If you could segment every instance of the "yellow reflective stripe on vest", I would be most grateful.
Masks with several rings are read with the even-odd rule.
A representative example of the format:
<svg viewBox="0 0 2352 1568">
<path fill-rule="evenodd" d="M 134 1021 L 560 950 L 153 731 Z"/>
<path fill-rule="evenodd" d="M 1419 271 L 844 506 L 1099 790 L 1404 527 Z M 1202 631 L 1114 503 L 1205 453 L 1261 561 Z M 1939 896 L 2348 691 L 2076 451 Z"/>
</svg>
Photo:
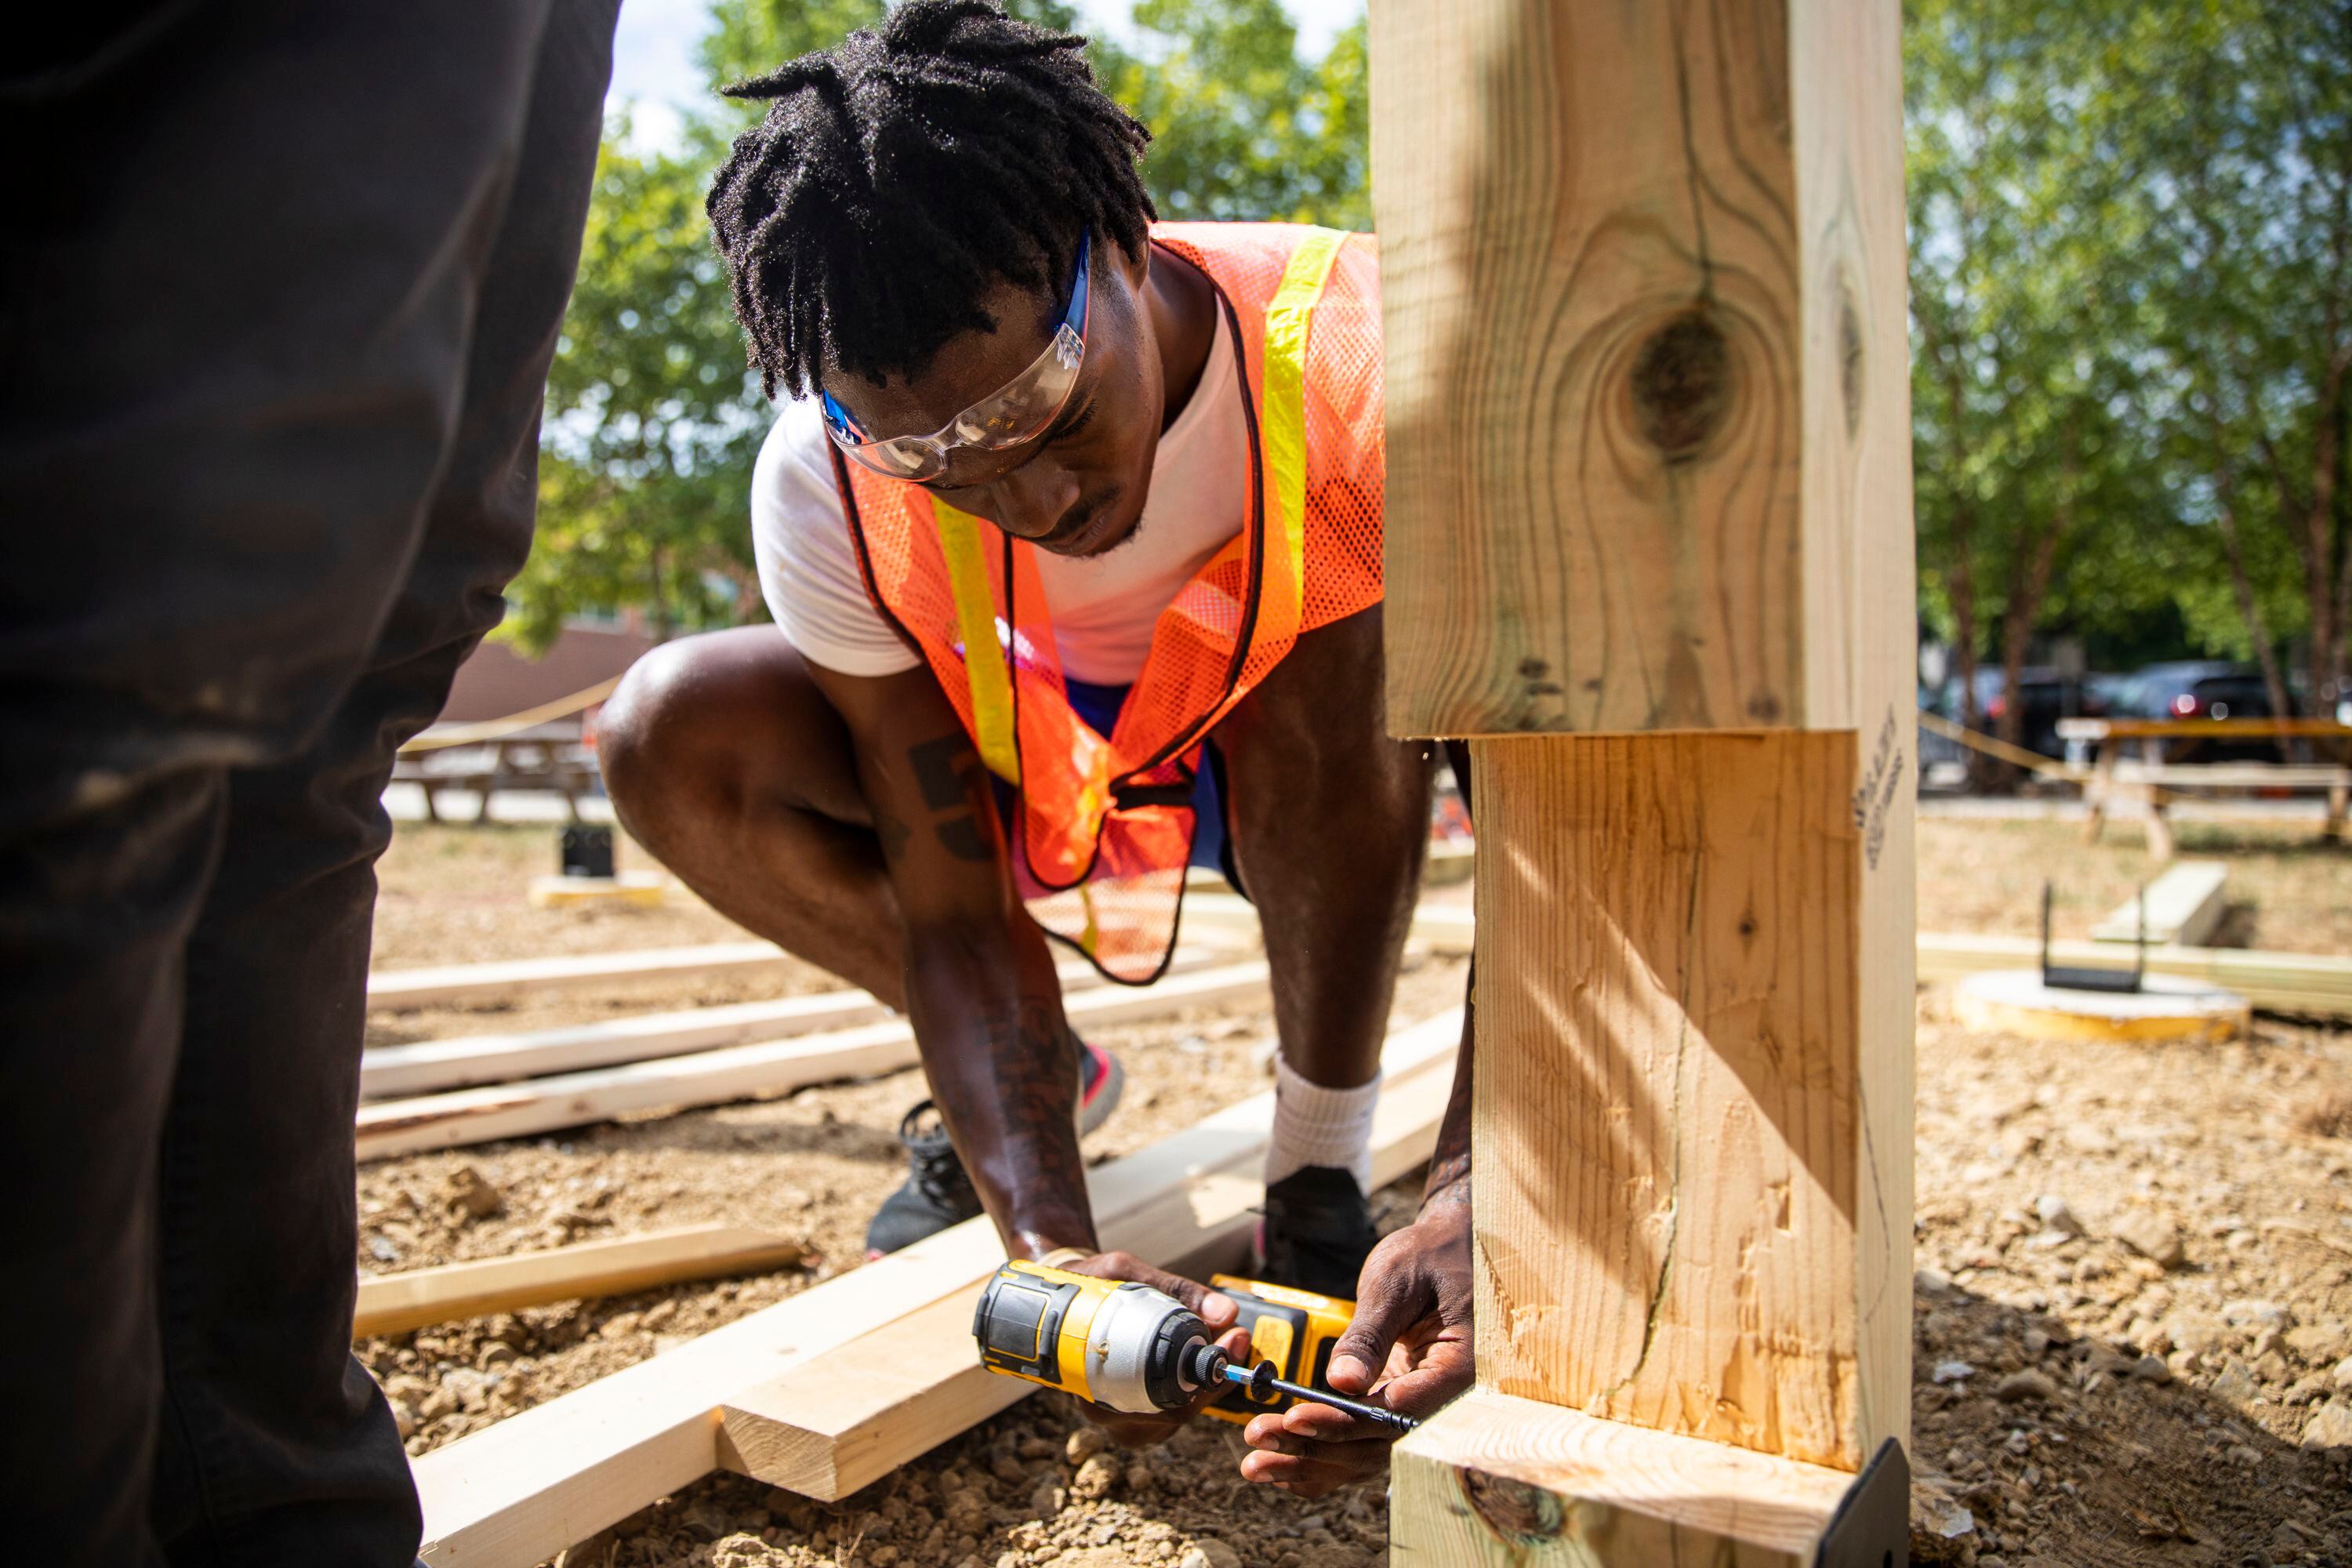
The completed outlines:
<svg viewBox="0 0 2352 1568">
<path fill-rule="evenodd" d="M 1264 349 L 1263 451 L 1283 531 L 1292 594 L 1303 599 L 1306 443 L 1304 397 L 1304 365 L 1311 313 L 1322 295 L 1344 234 L 1328 228 L 1310 228 L 1287 262 L 1282 280 L 1267 309 Z"/>
<path fill-rule="evenodd" d="M 976 743 L 984 764 L 995 774 L 1016 786 L 1020 782 L 1020 764 L 1015 732 L 1012 687 L 982 551 L 979 521 L 932 496 L 931 504 L 957 608 Z"/>
</svg>

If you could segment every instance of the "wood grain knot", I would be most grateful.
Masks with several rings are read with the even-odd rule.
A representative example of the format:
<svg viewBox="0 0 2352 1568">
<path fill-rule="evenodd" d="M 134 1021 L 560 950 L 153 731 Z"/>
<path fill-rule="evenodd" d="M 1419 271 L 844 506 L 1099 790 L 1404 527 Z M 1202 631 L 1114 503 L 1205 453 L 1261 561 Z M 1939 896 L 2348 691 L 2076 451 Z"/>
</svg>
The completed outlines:
<svg viewBox="0 0 2352 1568">
<path fill-rule="evenodd" d="M 1634 416 L 1641 434 L 1671 463 L 1687 462 L 1698 457 L 1727 418 L 1736 389 L 1733 361 L 1726 335 L 1704 307 L 1683 311 L 1660 327 L 1641 347 L 1633 367 L 1631 387 Z"/>
<path fill-rule="evenodd" d="M 1551 1493 L 1516 1479 L 1465 1467 L 1459 1472 L 1461 1486 L 1471 1507 L 1497 1536 L 1525 1543 L 1537 1543 L 1559 1535 L 1565 1523 L 1560 1500 Z"/>
<path fill-rule="evenodd" d="M 1841 274 L 1839 324 L 1842 393 L 1849 438 L 1858 435 L 1864 392 L 1863 336 L 1860 318 L 1852 292 Z"/>
</svg>

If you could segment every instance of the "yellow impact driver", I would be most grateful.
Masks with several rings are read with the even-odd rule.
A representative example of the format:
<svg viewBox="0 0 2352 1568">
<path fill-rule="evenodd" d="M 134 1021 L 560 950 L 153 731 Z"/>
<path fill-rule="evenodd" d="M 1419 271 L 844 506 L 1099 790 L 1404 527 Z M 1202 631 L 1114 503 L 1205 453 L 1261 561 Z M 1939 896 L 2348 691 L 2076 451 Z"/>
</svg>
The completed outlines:
<svg viewBox="0 0 2352 1568">
<path fill-rule="evenodd" d="M 1235 1423 L 1303 1401 L 1325 1404 L 1402 1432 L 1418 1424 L 1386 1409 L 1331 1393 L 1323 1384 L 1333 1345 L 1352 1320 L 1353 1303 L 1269 1284 L 1217 1275 L 1210 1283 L 1240 1305 L 1239 1325 L 1251 1334 L 1250 1366 L 1235 1363 L 1213 1342 L 1201 1318 L 1171 1296 L 1139 1283 L 1100 1279 L 1024 1260 L 1004 1264 L 984 1288 L 972 1324 L 982 1363 L 990 1370 L 1058 1389 L 1117 1411 L 1150 1415 L 1184 1407 L 1205 1387 L 1224 1384 L 1228 1390 L 1208 1414 Z"/>
</svg>

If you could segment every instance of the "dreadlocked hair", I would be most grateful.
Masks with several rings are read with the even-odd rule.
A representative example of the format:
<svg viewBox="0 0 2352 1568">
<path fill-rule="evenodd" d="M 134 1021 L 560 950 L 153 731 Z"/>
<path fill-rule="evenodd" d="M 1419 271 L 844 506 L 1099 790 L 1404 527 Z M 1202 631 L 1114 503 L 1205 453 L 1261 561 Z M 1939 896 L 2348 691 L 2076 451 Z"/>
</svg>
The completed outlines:
<svg viewBox="0 0 2352 1568">
<path fill-rule="evenodd" d="M 979 300 L 996 281 L 1059 292 L 1086 230 L 1139 260 L 1155 210 L 1136 167 L 1150 133 L 1096 86 L 1079 38 L 1013 20 L 989 0 L 907 0 L 876 26 L 725 90 L 733 97 L 771 100 L 762 122 L 736 140 L 707 201 L 716 243 L 730 269 L 735 307 L 765 391 L 808 395 L 823 374 L 917 375 L 951 337 L 998 325 Z"/>
</svg>

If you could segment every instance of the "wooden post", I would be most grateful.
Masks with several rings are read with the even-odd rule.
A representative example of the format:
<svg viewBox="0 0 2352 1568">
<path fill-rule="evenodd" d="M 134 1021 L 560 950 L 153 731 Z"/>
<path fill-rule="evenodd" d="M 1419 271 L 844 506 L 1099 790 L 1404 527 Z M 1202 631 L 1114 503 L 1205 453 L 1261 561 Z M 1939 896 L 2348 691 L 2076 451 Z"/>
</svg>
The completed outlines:
<svg viewBox="0 0 2352 1568">
<path fill-rule="evenodd" d="M 1767 1507 L 1908 1436 L 1913 984 L 1914 610 L 1898 5 L 1886 0 L 1371 0 L 1373 182 L 1382 254 L 1388 414 L 1388 697 L 1395 733 L 1472 738 L 1477 837 L 1478 1061 L 1473 1142 L 1480 1393 L 1399 1447 L 1395 1548 L 1450 1563 L 1535 1555 L 1574 1564 L 1803 1561 L 1827 1514 Z M 1606 1455 L 1643 1470 L 1707 1472 L 1686 1486 L 1624 1484 Z M 1700 1463 L 1719 1444 L 1806 1468 L 1794 1479 L 1743 1458 Z"/>
</svg>

